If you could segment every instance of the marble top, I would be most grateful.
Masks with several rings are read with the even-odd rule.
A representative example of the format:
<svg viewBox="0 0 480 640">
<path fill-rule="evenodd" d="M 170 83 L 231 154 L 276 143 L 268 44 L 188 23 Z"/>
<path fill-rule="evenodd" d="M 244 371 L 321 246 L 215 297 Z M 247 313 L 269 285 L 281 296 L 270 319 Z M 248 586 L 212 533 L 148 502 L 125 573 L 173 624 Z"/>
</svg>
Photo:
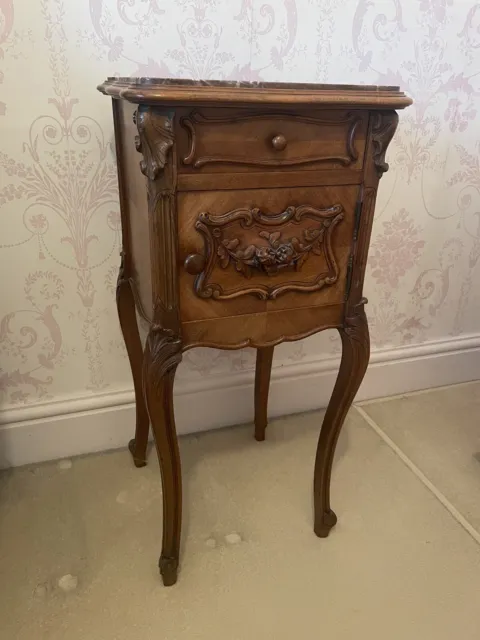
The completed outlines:
<svg viewBox="0 0 480 640">
<path fill-rule="evenodd" d="M 341 105 L 355 107 L 387 108 L 400 109 L 412 104 L 412 100 L 402 92 L 398 86 L 297 83 L 257 82 L 139 77 L 109 77 L 97 89 L 107 95 L 140 104 L 177 104 L 181 103 L 212 104 L 226 104 L 315 105 L 334 106 Z"/>
<path fill-rule="evenodd" d="M 324 90 L 359 91 L 390 91 L 399 92 L 399 86 L 368 85 L 364 84 L 355 85 L 341 84 L 297 83 L 270 82 L 256 81 L 251 82 L 230 80 L 214 80 L 167 78 L 141 77 L 108 77 L 105 83 L 110 83 L 114 84 L 118 83 L 130 85 L 186 87 L 207 87 L 234 88 L 261 89 L 307 90 L 314 91 Z"/>
</svg>

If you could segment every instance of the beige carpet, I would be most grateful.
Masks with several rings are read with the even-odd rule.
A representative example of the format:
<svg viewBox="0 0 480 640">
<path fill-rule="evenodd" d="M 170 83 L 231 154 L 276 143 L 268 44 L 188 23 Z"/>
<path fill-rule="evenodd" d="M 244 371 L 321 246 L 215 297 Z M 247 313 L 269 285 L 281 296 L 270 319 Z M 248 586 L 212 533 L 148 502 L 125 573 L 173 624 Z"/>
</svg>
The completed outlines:
<svg viewBox="0 0 480 640">
<path fill-rule="evenodd" d="M 474 383 L 437 390 L 392 399 L 388 401 L 369 403 L 363 408 L 376 423 L 465 517 L 480 533 L 480 383 Z"/>
<path fill-rule="evenodd" d="M 313 534 L 311 496 L 313 461 L 321 416 L 320 412 L 276 420 L 269 428 L 267 442 L 255 443 L 251 425 L 184 438 L 181 443 L 185 489 L 185 519 L 181 569 L 177 586 L 164 589 L 157 571 L 161 524 L 160 478 L 155 457 L 145 469 L 135 470 L 126 451 L 87 457 L 10 471 L 0 475 L 0 637 L 10 640 L 185 640 L 353 639 L 384 640 L 477 640 L 480 636 L 480 546 L 373 429 L 354 408 L 339 443 L 333 478 L 333 504 L 340 521 L 328 539 L 320 540 Z M 364 411 L 421 467 L 465 516 L 477 524 L 480 507 L 480 465 L 473 456 L 478 448 L 479 383 L 362 406 Z M 74 577 L 63 581 L 72 591 L 62 591 L 57 582 L 68 573 Z M 468 459 L 468 472 L 464 473 L 461 458 Z"/>
</svg>

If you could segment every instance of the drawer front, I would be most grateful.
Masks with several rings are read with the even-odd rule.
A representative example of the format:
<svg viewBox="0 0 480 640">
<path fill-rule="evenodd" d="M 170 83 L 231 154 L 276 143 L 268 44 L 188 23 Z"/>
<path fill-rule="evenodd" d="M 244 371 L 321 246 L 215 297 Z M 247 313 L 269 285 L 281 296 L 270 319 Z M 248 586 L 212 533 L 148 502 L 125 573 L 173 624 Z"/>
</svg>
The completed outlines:
<svg viewBox="0 0 480 640">
<path fill-rule="evenodd" d="M 312 170 L 343 168 L 361 170 L 364 156 L 367 121 L 367 113 L 359 111 L 311 111 L 299 113 L 261 112 L 252 113 L 244 110 L 218 109 L 195 110 L 178 113 L 177 135 L 179 154 L 179 172 L 202 172 L 206 173 L 233 171 L 237 172 L 277 170 L 282 167 Z"/>
<path fill-rule="evenodd" d="M 180 249 L 180 290 L 182 321 L 188 321 L 301 307 L 338 304 L 344 301 L 348 260 L 352 244 L 355 208 L 359 187 L 355 185 L 344 187 L 323 187 L 217 192 L 188 192 L 179 195 L 178 206 Z"/>
</svg>

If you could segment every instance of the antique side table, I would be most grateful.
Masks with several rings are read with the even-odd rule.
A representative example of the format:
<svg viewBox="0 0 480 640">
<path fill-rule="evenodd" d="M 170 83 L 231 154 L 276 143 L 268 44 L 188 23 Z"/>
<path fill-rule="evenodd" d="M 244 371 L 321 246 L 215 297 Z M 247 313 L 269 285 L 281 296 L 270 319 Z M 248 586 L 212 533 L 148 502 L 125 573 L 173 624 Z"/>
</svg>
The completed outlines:
<svg viewBox="0 0 480 640">
<path fill-rule="evenodd" d="M 145 466 L 149 423 L 153 431 L 160 464 L 163 488 L 163 541 L 159 565 L 165 586 L 176 583 L 179 558 L 182 492 L 180 460 L 175 427 L 172 395 L 175 372 L 185 350 L 199 345 L 231 350 L 249 346 L 257 348 L 255 383 L 255 438 L 263 441 L 267 422 L 267 401 L 274 344 L 300 339 L 327 328 L 337 328 L 342 339 L 342 357 L 338 377 L 321 429 L 314 471 L 314 532 L 325 538 L 338 519 L 330 507 L 329 492 L 333 457 L 338 434 L 366 370 L 369 357 L 369 337 L 362 290 L 378 182 L 388 167 L 384 157 L 397 125 L 397 110 L 408 106 L 412 101 L 396 87 L 214 82 L 153 79 L 110 78 L 98 88 L 112 99 L 120 195 L 123 249 L 117 291 L 118 312 L 133 375 L 136 403 L 136 432 L 129 446 L 136 466 Z M 144 351 L 140 342 L 136 312 L 150 324 Z"/>
</svg>

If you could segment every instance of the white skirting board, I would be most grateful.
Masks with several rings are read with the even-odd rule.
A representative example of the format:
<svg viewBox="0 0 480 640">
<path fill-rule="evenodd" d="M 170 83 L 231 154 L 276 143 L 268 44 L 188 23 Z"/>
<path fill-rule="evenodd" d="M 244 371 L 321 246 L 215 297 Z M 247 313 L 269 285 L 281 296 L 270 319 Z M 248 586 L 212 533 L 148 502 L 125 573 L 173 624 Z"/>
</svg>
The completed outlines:
<svg viewBox="0 0 480 640">
<path fill-rule="evenodd" d="M 135 420 L 133 391 L 127 390 L 48 403 L 21 407 L 0 413 L 0 469 L 99 451 L 124 447 L 133 435 Z M 412 346 L 378 350 L 372 353 L 368 370 L 356 400 L 365 400 L 480 379 L 480 335 L 440 340 Z M 178 433 L 184 434 L 249 422 L 253 420 L 253 371 L 201 378 L 197 381 L 181 381 L 175 390 L 175 411 Z M 273 368 L 269 404 L 269 415 L 273 417 L 322 408 L 327 405 L 338 369 L 339 358 L 286 364 Z"/>
</svg>

